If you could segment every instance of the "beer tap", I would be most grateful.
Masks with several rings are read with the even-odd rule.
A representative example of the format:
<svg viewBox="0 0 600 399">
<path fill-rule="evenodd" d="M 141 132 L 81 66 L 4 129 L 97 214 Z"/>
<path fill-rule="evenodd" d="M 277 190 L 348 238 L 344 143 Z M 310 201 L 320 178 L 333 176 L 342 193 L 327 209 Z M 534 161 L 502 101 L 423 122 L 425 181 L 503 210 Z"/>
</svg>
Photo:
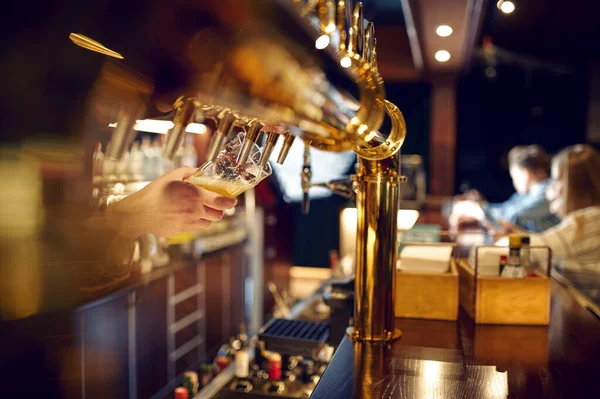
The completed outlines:
<svg viewBox="0 0 600 399">
<path fill-rule="evenodd" d="M 301 174 L 301 184 L 303 193 L 302 202 L 302 213 L 306 215 L 309 213 L 310 203 L 309 191 L 311 187 L 321 187 L 329 189 L 333 193 L 348 199 L 354 202 L 356 199 L 356 184 L 350 177 L 328 181 L 323 183 L 312 183 L 311 181 L 312 175 L 310 161 L 310 151 L 309 153 L 310 144 L 306 143 L 304 154 L 304 162 Z"/>
<path fill-rule="evenodd" d="M 265 124 L 257 119 L 251 119 L 246 125 L 247 130 L 245 135 L 243 144 L 237 159 L 237 165 L 242 165 L 246 163 L 250 155 L 252 148 L 257 142 L 260 134 L 265 125 Z"/>
<path fill-rule="evenodd" d="M 274 131 L 267 132 L 267 136 L 262 152 L 259 162 L 259 166 L 262 168 L 265 168 L 272 153 L 279 137 L 278 133 Z"/>
<path fill-rule="evenodd" d="M 288 155 L 291 148 L 296 137 L 296 136 L 289 133 L 289 131 L 286 131 L 284 138 L 283 144 L 277 160 L 278 164 L 283 164 Z"/>
<path fill-rule="evenodd" d="M 229 136 L 237 125 L 236 123 L 237 119 L 235 115 L 231 110 L 226 108 L 222 109 L 213 107 L 202 110 L 206 118 L 215 120 L 217 123 L 217 127 L 209 146 L 207 157 L 207 162 L 211 162 L 214 161 L 219 153 L 225 145 Z M 214 111 L 218 111 L 217 115 L 213 115 Z"/>
<path fill-rule="evenodd" d="M 172 160 L 180 147 L 186 135 L 186 127 L 191 121 L 197 108 L 200 106 L 199 102 L 194 98 L 185 98 L 182 96 L 175 102 L 174 107 L 176 111 L 175 117 L 173 121 L 174 125 L 168 132 L 163 150 L 163 154 L 167 160 Z"/>
</svg>

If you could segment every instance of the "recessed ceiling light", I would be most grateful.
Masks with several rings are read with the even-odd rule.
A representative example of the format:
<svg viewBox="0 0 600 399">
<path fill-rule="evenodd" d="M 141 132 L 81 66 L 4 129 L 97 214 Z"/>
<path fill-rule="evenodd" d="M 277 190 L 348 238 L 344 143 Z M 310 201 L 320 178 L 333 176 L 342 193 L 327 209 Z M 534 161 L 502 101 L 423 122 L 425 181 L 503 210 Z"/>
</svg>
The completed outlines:
<svg viewBox="0 0 600 399">
<path fill-rule="evenodd" d="M 448 51 L 444 50 L 440 50 L 435 53 L 435 59 L 439 62 L 447 62 L 451 57 L 450 53 Z"/>
<path fill-rule="evenodd" d="M 436 32 L 438 36 L 442 37 L 446 37 L 450 36 L 453 32 L 453 29 L 448 25 L 441 25 L 436 28 Z"/>
<path fill-rule="evenodd" d="M 503 13 L 508 14 L 512 13 L 515 9 L 515 4 L 511 1 L 500 0 L 497 2 L 497 6 Z"/>
</svg>

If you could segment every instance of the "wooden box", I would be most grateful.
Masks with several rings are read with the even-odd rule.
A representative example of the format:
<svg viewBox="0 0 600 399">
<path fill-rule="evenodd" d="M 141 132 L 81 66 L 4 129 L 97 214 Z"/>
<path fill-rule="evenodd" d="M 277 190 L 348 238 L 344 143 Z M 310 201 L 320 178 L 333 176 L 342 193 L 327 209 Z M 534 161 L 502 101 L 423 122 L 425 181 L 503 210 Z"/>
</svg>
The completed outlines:
<svg viewBox="0 0 600 399">
<path fill-rule="evenodd" d="M 457 268 L 454 258 L 451 259 L 449 272 L 437 274 L 396 271 L 395 313 L 396 317 L 441 320 L 457 320 L 459 304 L 459 286 Z"/>
<path fill-rule="evenodd" d="M 548 325 L 550 316 L 550 280 L 548 276 L 537 272 L 537 277 L 514 279 L 495 276 L 488 276 L 476 275 L 466 259 L 459 259 L 458 268 L 460 291 L 460 305 L 474 320 L 476 324 L 538 325 Z"/>
</svg>

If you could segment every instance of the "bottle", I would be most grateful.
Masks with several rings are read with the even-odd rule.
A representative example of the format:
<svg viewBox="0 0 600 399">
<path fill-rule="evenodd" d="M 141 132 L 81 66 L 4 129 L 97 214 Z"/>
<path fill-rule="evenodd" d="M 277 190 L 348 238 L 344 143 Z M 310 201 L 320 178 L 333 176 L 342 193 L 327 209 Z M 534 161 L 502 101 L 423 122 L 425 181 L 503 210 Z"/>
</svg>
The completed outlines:
<svg viewBox="0 0 600 399">
<path fill-rule="evenodd" d="M 507 262 L 507 255 L 502 255 L 500 256 L 499 267 L 499 274 L 497 275 L 501 276 L 504 269 L 505 269 Z"/>
<path fill-rule="evenodd" d="M 188 395 L 191 399 L 192 398 L 197 394 L 199 385 L 198 376 L 197 372 L 192 371 L 188 371 L 184 373 L 184 383 L 183 387 L 188 390 Z"/>
<path fill-rule="evenodd" d="M 235 354 L 235 376 L 241 379 L 245 379 L 249 377 L 249 362 L 250 364 L 249 354 L 246 346 L 244 344 Z"/>
<path fill-rule="evenodd" d="M 218 356 L 215 358 L 215 362 L 217 367 L 216 373 L 218 374 L 223 371 L 223 370 L 229 366 L 229 358 L 226 356 Z"/>
<path fill-rule="evenodd" d="M 142 163 L 143 167 L 143 172 L 142 172 L 145 181 L 149 181 L 153 179 L 153 167 L 152 169 L 153 161 L 154 151 L 151 145 L 151 141 L 148 136 L 143 137 L 140 149 L 142 153 L 143 161 Z"/>
<path fill-rule="evenodd" d="M 264 341 L 258 341 L 256 346 L 255 349 L 255 363 L 258 367 L 260 369 L 266 369 L 266 368 L 265 345 Z"/>
<path fill-rule="evenodd" d="M 189 398 L 189 394 L 187 389 L 182 387 L 179 387 L 175 389 L 174 394 L 175 399 L 187 399 Z"/>
<path fill-rule="evenodd" d="M 509 254 L 506 267 L 504 269 L 501 276 L 511 278 L 523 278 L 526 274 L 520 263 L 521 257 L 520 253 L 521 247 L 521 236 L 517 234 L 510 234 L 509 237 Z"/>
<path fill-rule="evenodd" d="M 524 235 L 521 237 L 522 243 L 520 254 L 521 264 L 527 274 L 528 275 L 533 274 L 533 269 L 531 263 L 530 239 L 529 235 Z"/>
<path fill-rule="evenodd" d="M 151 162 L 150 160 L 151 170 L 151 174 L 153 180 L 163 175 L 165 171 L 165 165 L 163 160 L 161 148 L 161 144 L 158 138 L 152 142 Z"/>
<path fill-rule="evenodd" d="M 129 152 L 125 152 L 123 155 L 122 159 L 118 161 L 116 171 L 118 181 L 124 184 L 126 184 L 130 181 L 128 168 L 129 164 L 129 159 L 130 155 Z"/>
<path fill-rule="evenodd" d="M 268 360 L 268 369 L 269 379 L 274 380 L 280 380 L 282 375 L 282 359 L 280 353 L 272 353 Z"/>
<path fill-rule="evenodd" d="M 143 154 L 140 148 L 139 143 L 137 141 L 132 144 L 130 152 L 129 163 L 129 175 L 131 176 L 131 180 L 135 182 L 139 182 L 144 180 L 143 171 Z"/>
<path fill-rule="evenodd" d="M 181 166 L 198 167 L 198 158 L 197 154 L 196 149 L 193 143 L 194 135 L 188 134 L 185 139 L 185 143 L 183 144 L 183 148 L 181 160 Z"/>
<path fill-rule="evenodd" d="M 205 363 L 201 365 L 200 374 L 200 383 L 202 387 L 203 387 L 209 384 L 213 377 L 213 365 L 211 364 Z"/>
</svg>

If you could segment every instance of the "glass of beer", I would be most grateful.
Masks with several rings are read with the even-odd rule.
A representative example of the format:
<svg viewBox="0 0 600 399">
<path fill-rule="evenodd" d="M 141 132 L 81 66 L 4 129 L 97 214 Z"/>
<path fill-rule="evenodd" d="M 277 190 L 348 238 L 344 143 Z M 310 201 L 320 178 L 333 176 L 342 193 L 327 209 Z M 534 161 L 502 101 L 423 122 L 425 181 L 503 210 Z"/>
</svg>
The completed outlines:
<svg viewBox="0 0 600 399">
<path fill-rule="evenodd" d="M 213 162 L 206 162 L 193 176 L 188 179 L 189 182 L 203 188 L 230 198 L 235 198 L 247 190 L 255 186 L 262 180 L 271 175 L 272 171 L 270 164 L 267 162 L 263 168 L 258 164 L 261 156 L 261 150 L 259 146 L 254 144 L 247 161 L 241 165 L 237 165 L 237 159 L 243 143 L 245 134 L 240 132 L 228 142 Z"/>
</svg>

